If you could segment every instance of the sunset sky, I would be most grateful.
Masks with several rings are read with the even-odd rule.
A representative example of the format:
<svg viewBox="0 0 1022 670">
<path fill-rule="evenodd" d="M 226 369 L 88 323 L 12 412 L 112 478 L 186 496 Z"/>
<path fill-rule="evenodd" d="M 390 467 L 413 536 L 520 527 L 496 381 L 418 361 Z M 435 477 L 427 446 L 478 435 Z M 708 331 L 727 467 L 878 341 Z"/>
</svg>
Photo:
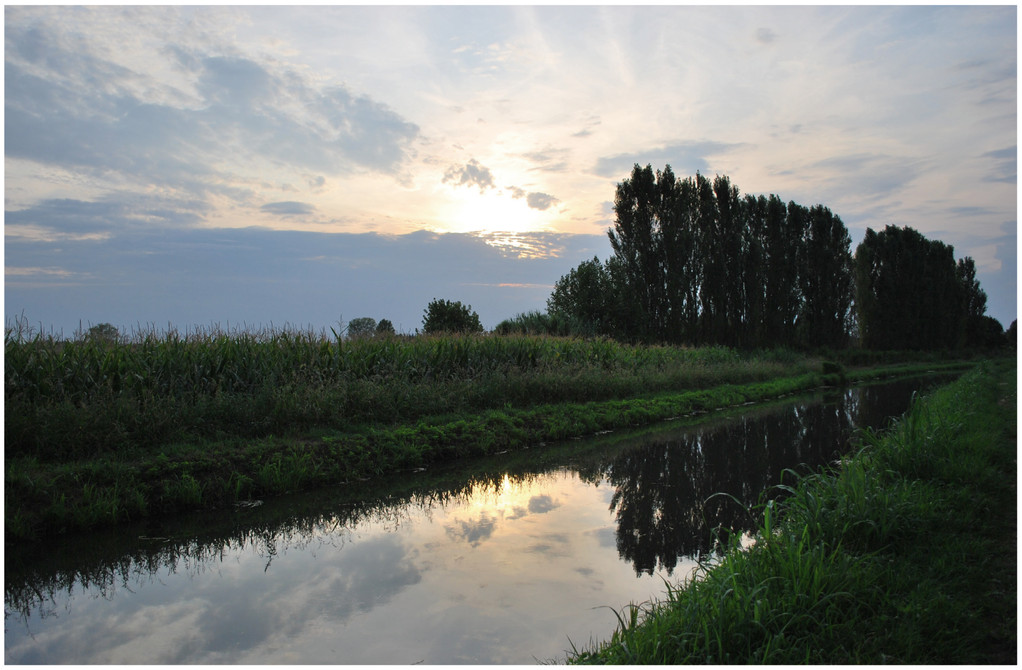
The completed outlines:
<svg viewBox="0 0 1022 670">
<path fill-rule="evenodd" d="M 803 205 L 825 204 L 845 222 L 856 247 L 867 227 L 908 226 L 954 246 L 956 258 L 974 257 L 990 314 L 1007 327 L 1017 316 L 1017 7 L 1005 6 L 812 7 L 585 6 L 25 7 L 5 7 L 5 315 L 69 335 L 81 326 L 107 322 L 129 331 L 138 326 L 334 326 L 357 317 L 389 318 L 400 332 L 414 332 L 430 299 L 443 298 L 473 305 L 487 330 L 520 312 L 543 309 L 555 281 L 584 259 L 609 257 L 614 190 L 635 164 L 670 165 L 678 176 L 727 174 L 742 193 L 775 194 Z"/>
</svg>

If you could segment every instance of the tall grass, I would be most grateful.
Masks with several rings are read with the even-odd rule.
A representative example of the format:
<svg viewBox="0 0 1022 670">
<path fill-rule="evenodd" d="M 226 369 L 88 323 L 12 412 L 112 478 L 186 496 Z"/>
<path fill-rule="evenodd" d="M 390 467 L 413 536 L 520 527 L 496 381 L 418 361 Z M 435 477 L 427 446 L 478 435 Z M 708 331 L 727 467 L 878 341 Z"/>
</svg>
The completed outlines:
<svg viewBox="0 0 1022 670">
<path fill-rule="evenodd" d="M 1014 365 L 1010 362 L 994 374 L 990 365 L 918 402 L 888 434 L 865 434 L 861 450 L 833 472 L 818 473 L 781 487 L 786 497 L 761 505 L 762 521 L 754 546 L 745 550 L 734 540 L 719 562 L 702 565 L 691 583 L 668 589 L 666 599 L 627 608 L 618 615 L 620 627 L 608 641 L 573 653 L 569 660 L 578 663 L 638 664 L 837 663 L 981 663 L 1015 661 L 1015 587 L 1015 560 L 1006 542 L 1015 543 Z"/>
<path fill-rule="evenodd" d="M 550 402 L 600 400 L 682 388 L 702 388 L 714 383 L 754 381 L 810 369 L 805 358 L 795 367 L 765 360 L 746 360 L 730 349 L 622 345 L 609 340 L 520 335 L 480 336 L 391 337 L 349 340 L 308 330 L 244 331 L 225 332 L 214 329 L 186 334 L 142 330 L 113 342 L 80 338 L 68 341 L 36 333 L 32 337 L 8 327 L 5 332 L 5 436 L 8 453 L 66 458 L 161 444 L 192 437 L 255 436 L 307 430 L 318 425 L 340 428 L 371 424 L 405 422 L 426 416 Z"/>
</svg>

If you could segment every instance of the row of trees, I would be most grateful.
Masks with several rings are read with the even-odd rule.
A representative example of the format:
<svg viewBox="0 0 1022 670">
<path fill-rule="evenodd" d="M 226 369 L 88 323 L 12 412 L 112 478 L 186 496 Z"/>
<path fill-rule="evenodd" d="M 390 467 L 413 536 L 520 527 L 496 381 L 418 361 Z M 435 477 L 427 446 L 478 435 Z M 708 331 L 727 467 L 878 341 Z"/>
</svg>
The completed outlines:
<svg viewBox="0 0 1022 670">
<path fill-rule="evenodd" d="M 460 302 L 443 299 L 433 299 L 424 310 L 422 333 L 427 334 L 450 333 L 479 333 L 484 330 L 478 315 L 471 307 Z M 360 317 L 351 320 L 346 327 L 347 336 L 352 339 L 393 336 L 396 332 L 392 323 L 389 319 L 381 319 L 378 323 L 372 317 Z"/>
<path fill-rule="evenodd" d="M 630 177 L 616 187 L 615 224 L 609 235 L 614 255 L 603 264 L 596 258 L 580 264 L 557 282 L 547 304 L 549 313 L 582 322 L 593 332 L 623 340 L 756 347 L 793 346 L 806 348 L 843 347 L 856 335 L 867 348 L 947 348 L 982 344 L 1000 324 L 984 315 L 986 298 L 975 277 L 975 265 L 970 257 L 955 263 L 951 246 L 927 240 L 914 230 L 890 227 L 879 233 L 870 230 L 852 258 L 849 233 L 839 217 L 822 205 L 807 207 L 772 196 L 742 196 L 727 176 L 676 178 L 669 165 L 662 171 L 636 165 Z"/>
<path fill-rule="evenodd" d="M 980 287 L 973 258 L 966 257 L 955 263 L 953 248 L 939 241 L 929 240 L 913 229 L 888 226 L 879 233 L 869 229 L 855 252 L 855 294 L 859 331 L 863 347 L 874 349 L 951 349 L 963 346 L 990 346 L 996 344 L 1002 333 L 1001 325 L 994 319 L 985 315 L 987 296 Z"/>
</svg>

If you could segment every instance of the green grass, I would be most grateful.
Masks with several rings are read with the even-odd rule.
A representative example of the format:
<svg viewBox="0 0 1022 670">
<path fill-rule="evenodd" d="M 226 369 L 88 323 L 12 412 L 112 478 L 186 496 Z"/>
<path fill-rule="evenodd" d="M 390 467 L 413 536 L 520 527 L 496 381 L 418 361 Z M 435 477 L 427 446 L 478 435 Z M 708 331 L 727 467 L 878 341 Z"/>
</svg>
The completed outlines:
<svg viewBox="0 0 1022 670">
<path fill-rule="evenodd" d="M 347 340 L 298 331 L 180 334 L 144 332 L 119 342 L 63 341 L 41 336 L 26 338 L 9 329 L 5 339 L 5 538 L 27 538 L 62 529 L 84 528 L 185 509 L 210 508 L 246 499 L 382 475 L 389 472 L 654 422 L 691 413 L 773 398 L 822 385 L 876 376 L 877 369 L 851 370 L 794 352 L 775 351 L 741 354 L 730 349 L 622 345 L 609 340 L 517 335 L 408 337 Z M 904 374 L 921 368 L 904 365 L 882 369 L 883 374 Z"/>
<path fill-rule="evenodd" d="M 517 335 L 359 338 L 346 340 L 300 331 L 177 334 L 142 332 L 120 342 L 64 341 L 38 335 L 28 338 L 8 327 L 5 336 L 5 447 L 8 454 L 61 459 L 152 448 L 175 442 L 229 436 L 257 437 L 307 430 L 320 425 L 338 428 L 397 423 L 441 414 L 475 412 L 510 405 L 518 407 L 547 403 L 603 400 L 659 391 L 710 387 L 726 381 L 741 383 L 813 370 L 819 365 L 805 356 L 785 363 L 740 356 L 730 349 L 621 345 L 609 340 Z"/>
<path fill-rule="evenodd" d="M 720 560 L 702 565 L 692 582 L 669 588 L 665 600 L 627 608 L 619 615 L 620 627 L 610 640 L 573 653 L 569 662 L 618 664 L 857 663 L 1014 663 L 1016 651 L 1015 480 L 1015 362 L 1007 361 L 995 367 L 991 363 L 916 403 L 898 424 L 884 435 L 865 434 L 861 450 L 833 471 L 807 476 L 778 488 L 778 497 L 761 505 L 761 525 L 754 545 L 745 551 L 733 539 Z"/>
</svg>

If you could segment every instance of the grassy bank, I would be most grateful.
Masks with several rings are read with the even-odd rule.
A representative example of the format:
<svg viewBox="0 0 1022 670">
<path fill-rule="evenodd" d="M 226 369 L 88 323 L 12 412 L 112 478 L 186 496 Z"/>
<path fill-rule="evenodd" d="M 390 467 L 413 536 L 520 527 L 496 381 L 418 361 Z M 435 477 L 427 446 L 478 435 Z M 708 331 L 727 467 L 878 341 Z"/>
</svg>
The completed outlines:
<svg viewBox="0 0 1022 670">
<path fill-rule="evenodd" d="M 141 335 L 121 342 L 60 342 L 44 338 L 7 337 L 5 367 L 5 539 L 28 538 L 55 531 L 81 529 L 186 509 L 213 508 L 248 499 L 377 476 L 451 459 L 515 449 L 793 393 L 828 383 L 948 366 L 936 362 L 854 370 L 786 351 L 743 355 L 723 348 L 631 347 L 604 340 L 516 336 L 401 338 L 374 340 L 333 340 L 309 333 L 280 332 L 261 334 Z"/>
<path fill-rule="evenodd" d="M 640 664 L 849 663 L 1016 663 L 1016 372 L 1014 360 L 985 365 L 919 402 L 889 433 L 865 436 L 861 450 L 833 472 L 810 476 L 781 488 L 785 496 L 761 506 L 762 523 L 755 544 L 745 551 L 733 541 L 720 562 L 702 567 L 694 581 L 670 591 L 663 601 L 625 609 L 619 629 L 610 640 L 576 653 L 569 660 L 576 663 Z"/>
</svg>

